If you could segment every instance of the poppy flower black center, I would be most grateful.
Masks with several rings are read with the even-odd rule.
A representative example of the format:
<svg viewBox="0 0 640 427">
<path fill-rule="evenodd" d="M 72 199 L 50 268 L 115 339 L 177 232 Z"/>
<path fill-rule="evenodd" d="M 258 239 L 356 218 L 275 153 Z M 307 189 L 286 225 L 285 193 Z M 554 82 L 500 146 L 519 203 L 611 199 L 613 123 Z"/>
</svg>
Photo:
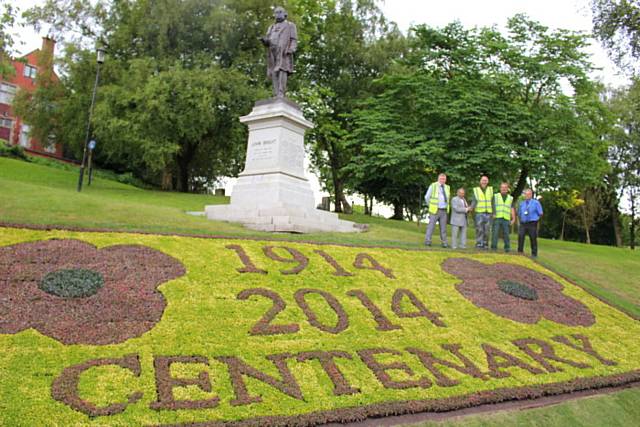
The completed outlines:
<svg viewBox="0 0 640 427">
<path fill-rule="evenodd" d="M 538 295 L 536 289 L 530 287 L 521 283 L 516 282 L 507 280 L 502 280 L 498 282 L 499 289 L 503 292 L 514 297 L 526 300 L 533 301 L 538 300 Z"/>
<path fill-rule="evenodd" d="M 49 294 L 63 298 L 82 298 L 91 296 L 97 293 L 100 288 L 104 285 L 104 280 L 101 274 L 95 271 L 84 269 L 64 269 L 48 273 L 39 283 L 39 288 Z"/>
</svg>

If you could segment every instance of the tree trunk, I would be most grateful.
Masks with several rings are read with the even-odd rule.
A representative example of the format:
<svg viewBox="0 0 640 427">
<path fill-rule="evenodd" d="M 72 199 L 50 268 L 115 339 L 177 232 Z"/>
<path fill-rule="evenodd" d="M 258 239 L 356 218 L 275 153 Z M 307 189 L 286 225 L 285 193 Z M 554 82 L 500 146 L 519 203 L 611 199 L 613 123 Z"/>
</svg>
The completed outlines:
<svg viewBox="0 0 640 427">
<path fill-rule="evenodd" d="M 615 244 L 618 248 L 623 246 L 622 235 L 622 227 L 618 205 L 618 199 L 612 195 L 610 195 L 610 214 L 614 233 Z"/>
<path fill-rule="evenodd" d="M 353 213 L 353 209 L 352 207 L 347 200 L 343 192 L 341 201 L 342 207 L 342 212 L 346 214 L 351 214 Z"/>
<path fill-rule="evenodd" d="M 630 248 L 635 251 L 635 243 L 636 221 L 636 213 L 635 200 L 635 196 L 634 192 L 630 192 L 630 206 L 631 210 L 630 233 Z"/>
<path fill-rule="evenodd" d="M 171 170 L 168 166 L 163 170 L 162 175 L 162 181 L 161 186 L 162 190 L 166 191 L 170 191 L 173 190 L 173 175 Z"/>
<path fill-rule="evenodd" d="M 521 195 L 526 186 L 526 181 L 528 177 L 528 167 L 523 165 L 521 171 L 519 178 L 515 187 L 512 193 L 512 196 L 515 204 L 517 201 Z"/>
<path fill-rule="evenodd" d="M 614 234 L 614 242 L 617 247 L 623 247 L 622 229 L 622 225 L 620 217 L 619 204 L 619 199 L 617 193 L 617 189 L 621 184 L 615 174 L 607 174 L 604 181 L 607 183 L 607 198 Z M 618 165 L 614 169 L 618 169 Z"/>
<path fill-rule="evenodd" d="M 190 146 L 189 144 L 185 144 L 176 158 L 176 162 L 178 167 L 178 191 L 183 192 L 189 192 L 190 188 L 189 184 L 190 178 L 190 172 L 189 167 L 192 161 L 195 154 L 195 148 Z"/>
<path fill-rule="evenodd" d="M 364 214 L 366 215 L 370 215 L 369 211 L 369 207 L 368 202 L 369 198 L 365 193 L 364 198 Z"/>
<path fill-rule="evenodd" d="M 178 187 L 178 191 L 183 192 L 189 192 L 189 177 L 190 179 L 189 173 L 188 166 L 183 166 L 182 163 L 179 167 Z"/>
<path fill-rule="evenodd" d="M 562 221 L 561 233 L 560 238 L 561 241 L 564 241 L 564 235 L 566 219 L 567 211 L 564 211 Z"/>
<path fill-rule="evenodd" d="M 587 221 L 586 208 L 583 204 L 582 214 L 583 212 L 583 226 L 585 230 L 586 240 L 586 244 L 591 244 L 590 233 L 590 227 Z M 586 206 L 586 202 L 585 200 L 585 204 Z"/>
<path fill-rule="evenodd" d="M 374 198 L 375 197 L 371 196 L 369 201 L 368 214 L 370 216 L 372 216 L 372 212 L 373 206 Z"/>
<path fill-rule="evenodd" d="M 332 171 L 331 171 L 334 188 L 334 195 L 335 213 L 342 213 L 343 211 L 342 206 L 342 202 L 344 198 L 343 189 L 343 185 L 341 181 L 337 176 L 337 172 L 332 166 Z"/>
<path fill-rule="evenodd" d="M 419 228 L 421 223 L 422 203 L 422 189 L 419 190 L 418 199 L 418 206 L 417 210 L 416 219 L 417 227 Z"/>
<path fill-rule="evenodd" d="M 394 208 L 394 213 L 391 219 L 396 220 L 402 220 L 404 219 L 403 210 L 404 212 L 404 207 L 402 203 L 400 202 L 394 202 L 393 206 Z"/>
<path fill-rule="evenodd" d="M 334 191 L 334 197 L 335 213 L 349 213 L 344 211 L 345 204 L 350 208 L 344 194 L 344 183 L 339 171 L 340 171 L 341 167 L 338 153 L 334 143 L 330 140 L 324 139 L 325 145 L 330 167 L 331 179 L 333 183 Z"/>
</svg>

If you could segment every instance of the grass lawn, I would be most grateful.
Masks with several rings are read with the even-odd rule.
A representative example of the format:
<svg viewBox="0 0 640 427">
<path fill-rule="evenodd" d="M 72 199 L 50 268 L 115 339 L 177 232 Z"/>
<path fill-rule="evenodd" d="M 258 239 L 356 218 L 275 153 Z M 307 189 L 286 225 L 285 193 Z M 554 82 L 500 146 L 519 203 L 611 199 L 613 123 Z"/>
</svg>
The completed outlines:
<svg viewBox="0 0 640 427">
<path fill-rule="evenodd" d="M 420 424 L 420 427 L 434 426 L 449 427 L 467 427 L 494 426 L 498 427 L 555 426 L 589 427 L 598 426 L 636 426 L 640 418 L 639 391 L 635 388 L 606 395 L 594 396 L 570 401 L 557 405 L 519 411 L 508 411 L 456 418 L 443 422 L 435 422 Z"/>
<path fill-rule="evenodd" d="M 274 235 L 247 230 L 235 224 L 212 221 L 187 215 L 185 211 L 201 211 L 206 204 L 228 203 L 228 198 L 143 190 L 116 182 L 98 178 L 80 194 L 75 191 L 77 173 L 0 157 L 0 221 L 7 223 L 53 225 L 176 233 L 270 237 Z M 578 283 L 600 297 L 636 316 L 640 315 L 640 254 L 624 249 L 546 240 L 540 240 L 540 263 Z M 636 425 L 640 423 L 640 390 L 636 389 L 572 401 L 546 408 L 472 416 L 445 422 L 445 425 Z M 282 239 L 315 241 L 415 248 L 421 247 L 425 225 L 419 227 L 414 223 L 393 221 L 356 214 L 342 217 L 357 222 L 370 224 L 370 231 L 360 234 L 343 234 L 335 233 L 304 235 L 284 235 Z"/>
</svg>

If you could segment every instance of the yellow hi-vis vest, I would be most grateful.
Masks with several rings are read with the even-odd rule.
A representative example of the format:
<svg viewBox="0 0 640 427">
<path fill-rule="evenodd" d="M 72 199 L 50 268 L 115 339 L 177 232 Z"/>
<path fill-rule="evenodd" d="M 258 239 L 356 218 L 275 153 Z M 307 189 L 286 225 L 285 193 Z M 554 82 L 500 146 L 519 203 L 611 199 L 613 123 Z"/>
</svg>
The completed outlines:
<svg viewBox="0 0 640 427">
<path fill-rule="evenodd" d="M 496 212 L 496 218 L 503 219 L 508 220 L 506 221 L 511 221 L 511 212 L 513 199 L 511 195 L 507 195 L 506 200 L 503 200 L 502 194 L 499 193 L 495 195 L 494 200 Z"/>
<path fill-rule="evenodd" d="M 480 187 L 474 187 L 474 195 L 477 201 L 477 204 L 475 208 L 475 213 L 492 213 L 492 207 L 491 202 L 493 198 L 493 188 L 488 185 L 484 193 Z"/>
<path fill-rule="evenodd" d="M 430 185 L 431 191 L 431 196 L 429 202 L 429 213 L 433 215 L 437 214 L 439 202 L 440 183 L 435 182 Z M 447 214 L 450 210 L 450 186 L 445 184 L 444 186 L 445 190 L 445 193 L 447 201 Z"/>
</svg>

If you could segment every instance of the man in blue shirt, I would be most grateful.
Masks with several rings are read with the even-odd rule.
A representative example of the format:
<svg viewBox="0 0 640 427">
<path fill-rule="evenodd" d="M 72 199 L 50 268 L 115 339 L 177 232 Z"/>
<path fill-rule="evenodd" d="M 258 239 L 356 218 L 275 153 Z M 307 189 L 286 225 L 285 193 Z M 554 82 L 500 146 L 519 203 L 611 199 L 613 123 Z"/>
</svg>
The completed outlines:
<svg viewBox="0 0 640 427">
<path fill-rule="evenodd" d="M 518 253 L 523 253 L 524 249 L 525 237 L 528 235 L 530 239 L 532 257 L 537 258 L 538 252 L 537 244 L 538 222 L 543 215 L 543 210 L 541 205 L 538 200 L 533 199 L 533 191 L 530 189 L 526 189 L 524 193 L 525 199 L 524 201 L 520 202 L 518 209 L 519 228 L 518 233 Z"/>
</svg>

